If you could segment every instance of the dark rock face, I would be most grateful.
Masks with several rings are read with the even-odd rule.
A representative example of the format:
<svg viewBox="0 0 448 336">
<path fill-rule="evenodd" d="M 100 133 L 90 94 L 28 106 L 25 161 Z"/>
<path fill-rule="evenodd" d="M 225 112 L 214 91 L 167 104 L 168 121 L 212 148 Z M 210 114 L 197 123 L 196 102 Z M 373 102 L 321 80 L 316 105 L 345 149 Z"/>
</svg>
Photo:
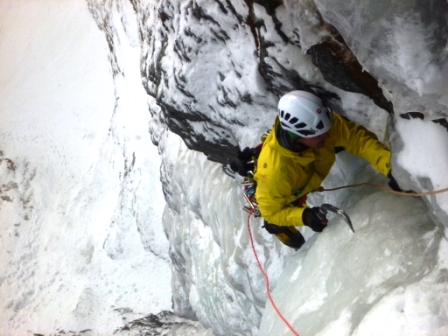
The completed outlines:
<svg viewBox="0 0 448 336">
<path fill-rule="evenodd" d="M 204 334 L 205 330 L 199 323 L 194 321 L 183 319 L 168 311 L 163 311 L 156 315 L 150 314 L 142 318 L 129 322 L 123 327 L 115 331 L 113 335 L 141 335 L 150 336 L 173 335 L 177 335 L 188 334 L 192 335 L 197 334 Z"/>
<path fill-rule="evenodd" d="M 369 97 L 380 107 L 389 113 L 393 115 L 393 106 L 391 102 L 386 99 L 381 89 L 378 85 L 378 81 L 371 75 L 368 72 L 364 71 L 355 56 L 345 44 L 335 40 L 331 41 L 324 41 L 320 44 L 313 46 L 307 51 L 312 57 L 313 62 L 320 70 L 326 81 L 346 91 L 364 94 Z"/>
<path fill-rule="evenodd" d="M 419 112 L 408 112 L 399 115 L 401 118 L 409 120 L 414 119 L 418 119 L 425 120 L 425 116 L 423 113 Z M 433 122 L 440 125 L 446 129 L 448 132 L 448 119 L 446 118 L 440 118 L 431 120 Z"/>
<path fill-rule="evenodd" d="M 142 75 L 147 93 L 156 98 L 161 111 L 151 111 L 172 131 L 182 137 L 189 148 L 205 153 L 210 160 L 226 164 L 234 157 L 239 145 L 234 133 L 237 128 L 251 127 L 252 120 L 243 119 L 238 111 L 252 111 L 255 119 L 266 113 L 273 113 L 279 97 L 294 89 L 308 90 L 320 94 L 329 95 L 322 87 L 301 77 L 293 60 L 278 58 L 283 52 L 304 57 L 296 27 L 284 29 L 280 10 L 284 2 L 280 0 L 273 1 L 255 0 L 225 1 L 216 0 L 203 6 L 195 1 L 184 2 L 160 1 L 156 8 L 134 1 L 134 6 L 140 18 L 140 33 L 143 43 Z M 383 95 L 375 78 L 364 71 L 333 27 L 334 39 L 317 44 L 308 50 L 309 57 L 320 70 L 327 81 L 344 90 L 361 93 L 372 98 L 374 102 L 388 112 L 392 113 L 392 105 Z M 202 54 L 216 53 L 216 64 L 208 64 L 202 61 Z M 258 81 L 259 88 L 248 85 L 247 77 L 251 82 Z M 205 91 L 214 93 L 209 97 L 202 96 Z M 270 93 L 262 95 L 263 91 Z"/>
</svg>

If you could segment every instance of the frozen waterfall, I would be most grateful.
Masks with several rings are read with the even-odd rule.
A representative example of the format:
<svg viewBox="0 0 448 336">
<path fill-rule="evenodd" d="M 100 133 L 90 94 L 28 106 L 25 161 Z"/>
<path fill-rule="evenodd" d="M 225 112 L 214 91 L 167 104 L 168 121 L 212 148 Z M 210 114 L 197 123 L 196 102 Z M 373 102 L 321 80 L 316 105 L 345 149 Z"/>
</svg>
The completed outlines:
<svg viewBox="0 0 448 336">
<path fill-rule="evenodd" d="M 223 168 L 239 148 L 257 145 L 261 135 L 273 125 L 278 97 L 291 89 L 303 89 L 322 93 L 336 112 L 370 129 L 393 150 L 393 173 L 403 189 L 426 192 L 448 187 L 448 113 L 447 74 L 448 4 L 441 0 L 378 1 L 308 0 L 260 1 L 244 0 L 69 0 L 61 2 L 4 0 L 0 2 L 0 114 L 0 335 L 136 335 L 152 332 L 169 335 L 291 335 L 290 331 L 272 308 L 250 244 L 240 178 L 226 175 Z M 310 205 L 329 203 L 347 210 L 356 230 L 354 234 L 338 216 L 331 216 L 328 228 L 320 235 L 301 227 L 307 242 L 299 252 L 288 249 L 264 230 L 261 218 L 250 219 L 256 252 L 269 277 L 272 295 L 282 314 L 300 335 L 364 336 L 369 335 L 448 335 L 448 225 L 448 192 L 420 197 L 400 196 L 365 186 L 309 195 Z M 362 160 L 342 152 L 323 186 L 329 188 L 364 182 L 386 187 L 388 181 Z"/>
</svg>

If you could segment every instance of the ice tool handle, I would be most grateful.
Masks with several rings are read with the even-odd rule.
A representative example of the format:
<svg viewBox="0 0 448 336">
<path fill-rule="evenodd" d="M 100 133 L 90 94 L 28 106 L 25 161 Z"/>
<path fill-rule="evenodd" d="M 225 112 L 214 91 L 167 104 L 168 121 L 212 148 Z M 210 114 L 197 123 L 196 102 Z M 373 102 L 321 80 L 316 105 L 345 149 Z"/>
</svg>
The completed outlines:
<svg viewBox="0 0 448 336">
<path fill-rule="evenodd" d="M 350 228 L 353 233 L 355 232 L 350 218 L 346 212 L 342 209 L 336 207 L 330 204 L 322 204 L 317 215 L 322 220 L 324 220 L 328 211 L 332 212 L 344 218 L 344 219 Z"/>
</svg>

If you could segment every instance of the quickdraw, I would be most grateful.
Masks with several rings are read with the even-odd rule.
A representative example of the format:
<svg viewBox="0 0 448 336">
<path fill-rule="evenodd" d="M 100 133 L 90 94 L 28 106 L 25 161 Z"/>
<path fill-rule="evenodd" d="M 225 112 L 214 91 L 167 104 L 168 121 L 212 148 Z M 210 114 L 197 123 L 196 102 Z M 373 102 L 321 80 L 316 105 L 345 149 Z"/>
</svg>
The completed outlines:
<svg viewBox="0 0 448 336">
<path fill-rule="evenodd" d="M 254 215 L 254 217 L 261 217 L 261 214 L 258 208 L 258 204 L 255 197 L 255 193 L 256 185 L 255 181 L 251 180 L 253 181 L 245 181 L 243 184 L 243 195 L 248 204 L 243 207 L 243 210 Z"/>
</svg>

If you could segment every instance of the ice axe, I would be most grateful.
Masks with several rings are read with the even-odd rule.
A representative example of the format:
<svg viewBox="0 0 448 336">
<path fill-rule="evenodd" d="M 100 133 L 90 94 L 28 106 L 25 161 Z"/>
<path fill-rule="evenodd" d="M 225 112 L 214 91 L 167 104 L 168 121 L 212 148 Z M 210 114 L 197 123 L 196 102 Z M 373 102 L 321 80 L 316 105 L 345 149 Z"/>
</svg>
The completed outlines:
<svg viewBox="0 0 448 336">
<path fill-rule="evenodd" d="M 355 232 L 350 218 L 346 212 L 342 209 L 336 207 L 330 204 L 322 204 L 317 215 L 321 220 L 325 220 L 327 212 L 330 211 L 344 218 L 344 219 L 350 228 L 353 233 Z"/>
</svg>

